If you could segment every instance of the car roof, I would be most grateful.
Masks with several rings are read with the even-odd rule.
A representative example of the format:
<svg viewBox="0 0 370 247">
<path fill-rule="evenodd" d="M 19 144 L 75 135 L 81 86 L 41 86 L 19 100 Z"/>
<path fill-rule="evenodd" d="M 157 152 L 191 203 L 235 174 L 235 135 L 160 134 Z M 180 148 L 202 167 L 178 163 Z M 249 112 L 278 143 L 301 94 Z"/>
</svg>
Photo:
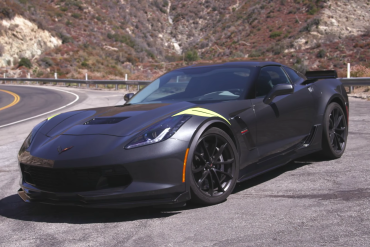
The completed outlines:
<svg viewBox="0 0 370 247">
<path fill-rule="evenodd" d="M 206 68 L 207 67 L 230 67 L 234 66 L 249 67 L 255 67 L 274 66 L 285 66 L 281 64 L 276 62 L 268 61 L 238 61 L 236 62 L 216 63 L 196 64 L 185 67 L 183 67 L 175 70 L 188 69 L 202 67 Z"/>
</svg>

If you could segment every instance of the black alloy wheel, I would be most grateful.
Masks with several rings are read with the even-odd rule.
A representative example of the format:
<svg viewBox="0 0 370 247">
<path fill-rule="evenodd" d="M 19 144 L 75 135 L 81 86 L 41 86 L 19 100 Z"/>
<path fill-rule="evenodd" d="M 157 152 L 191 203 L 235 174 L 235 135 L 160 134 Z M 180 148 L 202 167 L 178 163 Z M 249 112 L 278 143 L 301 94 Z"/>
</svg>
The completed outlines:
<svg viewBox="0 0 370 247">
<path fill-rule="evenodd" d="M 336 108 L 334 108 L 329 116 L 329 132 L 330 142 L 333 149 L 337 152 L 341 152 L 343 149 L 346 143 L 345 136 L 346 130 L 345 117 L 343 113 L 341 112 Z"/>
<path fill-rule="evenodd" d="M 217 128 L 211 128 L 202 135 L 199 139 L 192 158 L 191 171 L 192 177 L 191 181 L 192 195 L 192 200 L 195 202 L 208 205 L 218 203 L 224 201 L 234 188 L 237 178 L 238 173 L 236 163 L 237 158 L 235 146 L 230 137 L 223 131 Z"/>
<path fill-rule="evenodd" d="M 323 135 L 323 149 L 322 154 L 326 157 L 330 159 L 340 158 L 344 152 L 346 146 L 348 131 L 346 116 L 343 110 L 339 104 L 333 102 L 327 107 L 324 118 Z"/>
</svg>

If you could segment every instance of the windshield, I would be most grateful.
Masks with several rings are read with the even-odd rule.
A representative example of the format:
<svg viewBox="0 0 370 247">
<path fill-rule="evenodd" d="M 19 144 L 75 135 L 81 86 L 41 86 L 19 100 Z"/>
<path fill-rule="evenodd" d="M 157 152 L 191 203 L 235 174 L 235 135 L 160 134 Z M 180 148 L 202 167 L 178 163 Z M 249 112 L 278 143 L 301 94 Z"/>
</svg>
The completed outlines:
<svg viewBox="0 0 370 247">
<path fill-rule="evenodd" d="M 187 101 L 220 101 L 235 100 L 244 98 L 247 89 L 251 82 L 252 75 L 255 70 L 253 67 L 203 67 L 201 68 L 194 68 L 178 70 L 167 73 L 155 80 L 136 95 L 127 103 L 132 104 L 168 103 L 172 102 Z"/>
</svg>

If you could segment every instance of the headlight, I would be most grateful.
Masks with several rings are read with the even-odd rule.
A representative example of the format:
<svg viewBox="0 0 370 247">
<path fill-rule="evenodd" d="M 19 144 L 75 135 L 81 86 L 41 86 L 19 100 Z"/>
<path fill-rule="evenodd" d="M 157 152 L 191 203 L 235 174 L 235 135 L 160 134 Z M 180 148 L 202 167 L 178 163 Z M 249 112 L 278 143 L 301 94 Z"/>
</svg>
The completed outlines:
<svg viewBox="0 0 370 247">
<path fill-rule="evenodd" d="M 47 120 L 45 120 L 36 125 L 26 139 L 23 145 L 23 146 L 26 150 L 31 144 L 39 129 L 45 124 Z"/>
<path fill-rule="evenodd" d="M 151 144 L 157 143 L 165 140 L 173 136 L 176 132 L 185 122 L 192 117 L 188 115 L 182 115 L 180 116 L 170 117 L 163 120 L 151 126 L 142 132 L 124 148 L 129 149 L 134 148 Z"/>
</svg>

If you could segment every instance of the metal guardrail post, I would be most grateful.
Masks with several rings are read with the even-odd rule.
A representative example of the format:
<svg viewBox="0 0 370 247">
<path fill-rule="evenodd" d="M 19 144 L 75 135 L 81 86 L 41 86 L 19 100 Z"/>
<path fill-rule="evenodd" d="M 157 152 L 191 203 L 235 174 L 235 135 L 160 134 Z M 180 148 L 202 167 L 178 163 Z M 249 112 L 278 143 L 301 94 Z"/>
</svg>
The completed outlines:
<svg viewBox="0 0 370 247">
<path fill-rule="evenodd" d="M 351 76 L 351 67 L 350 63 L 347 63 L 347 78 L 349 79 Z M 349 93 L 351 94 L 353 90 L 353 87 L 351 86 L 349 86 Z"/>
<path fill-rule="evenodd" d="M 88 75 L 86 72 L 85 76 L 86 84 L 86 88 L 90 88 L 90 84 L 86 81 L 88 81 Z"/>
<path fill-rule="evenodd" d="M 137 88 L 137 90 L 140 91 L 140 85 L 138 83 Z"/>
<path fill-rule="evenodd" d="M 118 88 L 118 84 L 115 84 L 115 89 L 117 92 Z"/>
</svg>

